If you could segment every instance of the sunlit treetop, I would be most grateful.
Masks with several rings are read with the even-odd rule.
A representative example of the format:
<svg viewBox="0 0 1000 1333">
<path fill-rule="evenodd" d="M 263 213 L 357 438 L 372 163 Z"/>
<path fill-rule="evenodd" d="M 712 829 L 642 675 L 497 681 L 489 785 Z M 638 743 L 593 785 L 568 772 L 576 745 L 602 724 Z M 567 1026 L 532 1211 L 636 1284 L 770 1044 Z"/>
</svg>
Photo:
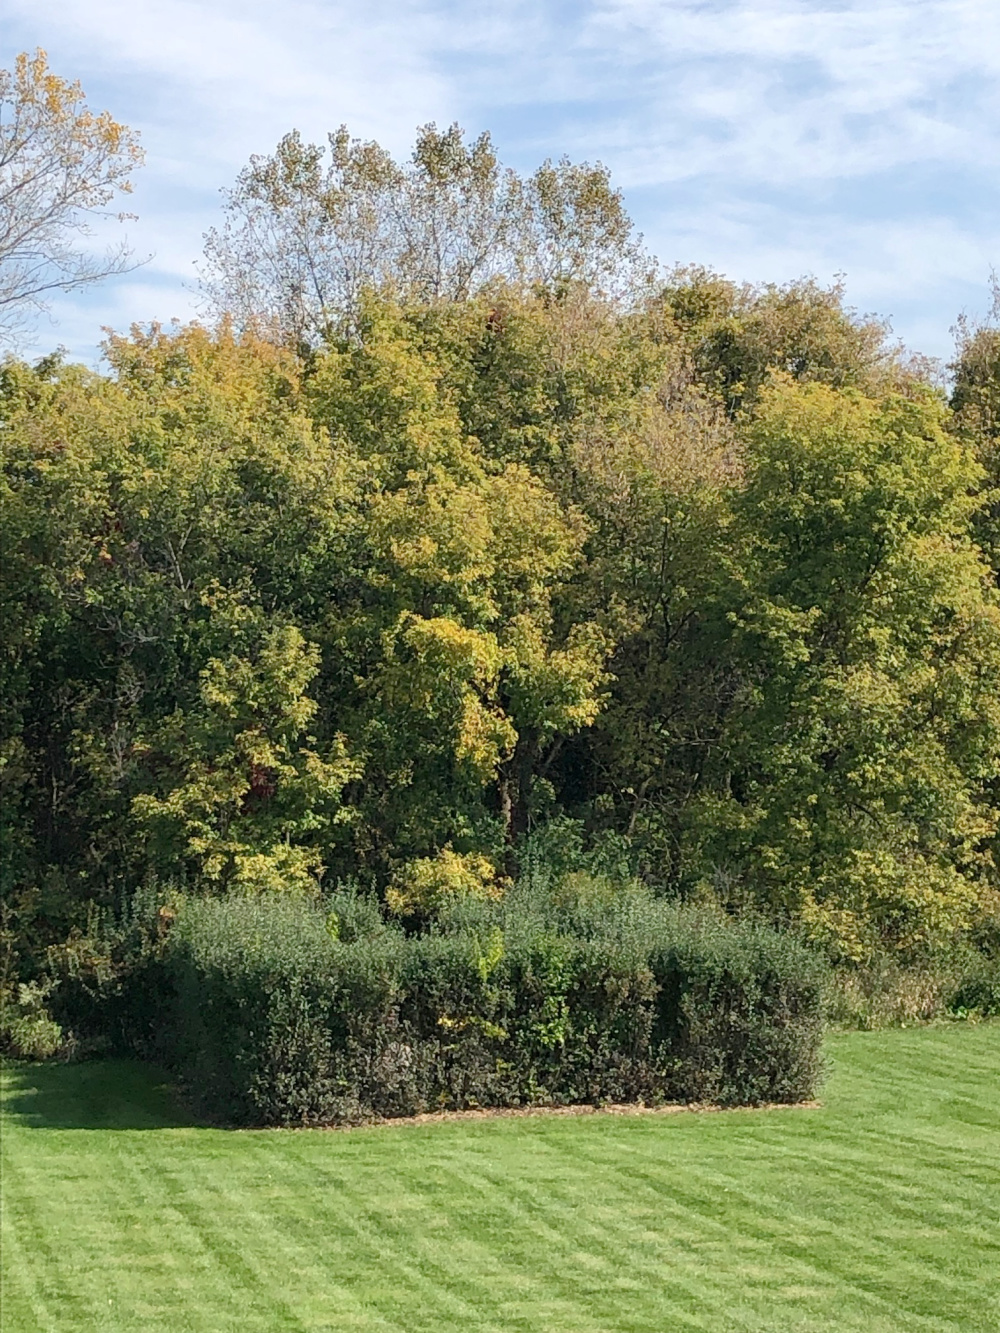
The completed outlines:
<svg viewBox="0 0 1000 1333">
<path fill-rule="evenodd" d="M 114 119 L 110 113 L 90 110 L 79 82 L 68 82 L 50 71 L 44 50 L 17 55 L 13 70 L 0 70 L 0 338 L 9 339 L 32 313 L 44 309 L 50 293 L 70 290 L 128 270 L 133 259 L 125 242 L 99 255 L 80 247 L 96 217 L 108 216 L 106 208 L 118 194 L 132 191 L 131 172 L 144 161 L 137 133 Z M 118 213 L 119 221 L 131 215 Z"/>
</svg>

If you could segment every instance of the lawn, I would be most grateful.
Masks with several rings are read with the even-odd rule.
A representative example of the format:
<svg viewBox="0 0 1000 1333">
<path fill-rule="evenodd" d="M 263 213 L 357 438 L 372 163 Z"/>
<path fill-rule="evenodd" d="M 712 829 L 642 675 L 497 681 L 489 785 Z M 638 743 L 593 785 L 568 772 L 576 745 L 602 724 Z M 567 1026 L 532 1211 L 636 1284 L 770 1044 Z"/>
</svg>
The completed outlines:
<svg viewBox="0 0 1000 1333">
<path fill-rule="evenodd" d="M 537 1117 L 374 1127 L 357 1131 L 230 1131 L 199 1127 L 183 1114 L 153 1071 L 125 1062 L 9 1069 L 5 1081 L 3 1152 L 3 1333 L 236 1333 L 306 1330 L 366 1331 L 523 1330 L 527 1333 L 672 1333 L 676 1330 L 884 1333 L 1000 1330 L 1000 1024 L 835 1035 L 829 1042 L 832 1070 L 821 1108 L 639 1116 Z"/>
</svg>

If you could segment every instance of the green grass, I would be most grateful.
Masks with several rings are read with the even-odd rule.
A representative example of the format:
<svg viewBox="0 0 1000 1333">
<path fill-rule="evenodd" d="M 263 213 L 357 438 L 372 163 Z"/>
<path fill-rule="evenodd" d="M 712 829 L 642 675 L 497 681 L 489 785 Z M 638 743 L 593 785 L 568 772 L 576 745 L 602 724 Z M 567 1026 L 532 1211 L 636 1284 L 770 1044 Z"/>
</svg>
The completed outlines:
<svg viewBox="0 0 1000 1333">
<path fill-rule="evenodd" d="M 1000 1024 L 838 1035 L 830 1040 L 833 1069 L 822 1108 L 637 1117 L 542 1117 L 378 1127 L 347 1133 L 292 1131 L 230 1132 L 191 1124 L 150 1070 L 120 1062 L 11 1069 L 7 1074 L 3 1145 L 3 1333 L 49 1330 L 112 1333 L 276 1333 L 280 1330 L 523 1330 L 527 1333 L 671 1333 L 675 1330 L 892 1333 L 1000 1330 Z"/>
</svg>

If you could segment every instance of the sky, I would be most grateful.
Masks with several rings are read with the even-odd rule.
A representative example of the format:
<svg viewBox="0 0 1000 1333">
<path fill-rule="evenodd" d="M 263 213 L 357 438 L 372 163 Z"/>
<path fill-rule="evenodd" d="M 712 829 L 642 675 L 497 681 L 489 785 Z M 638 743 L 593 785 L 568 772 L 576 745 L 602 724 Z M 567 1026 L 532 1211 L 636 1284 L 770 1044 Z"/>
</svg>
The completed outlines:
<svg viewBox="0 0 1000 1333">
<path fill-rule="evenodd" d="M 488 128 L 505 163 L 527 172 L 548 156 L 604 162 L 651 249 L 664 263 L 702 263 L 741 281 L 785 282 L 808 273 L 824 283 L 843 273 L 850 305 L 891 319 L 895 333 L 911 349 L 948 360 L 956 317 L 987 312 L 991 268 L 1000 268 L 1000 8 L 996 0 L 507 0 L 502 4 L 463 0 L 260 0 L 2 0 L 0 64 L 9 67 L 16 52 L 43 46 L 55 73 L 81 82 L 91 105 L 140 130 L 147 157 L 128 207 L 138 215 L 126 234 L 143 266 L 86 293 L 59 297 L 24 348 L 31 355 L 63 344 L 75 358 L 95 363 L 102 327 L 196 317 L 199 306 L 197 267 L 207 229 L 221 220 L 221 193 L 253 153 L 268 153 L 292 127 L 319 143 L 340 124 L 405 156 L 419 124 L 459 122 L 471 135 Z"/>
</svg>

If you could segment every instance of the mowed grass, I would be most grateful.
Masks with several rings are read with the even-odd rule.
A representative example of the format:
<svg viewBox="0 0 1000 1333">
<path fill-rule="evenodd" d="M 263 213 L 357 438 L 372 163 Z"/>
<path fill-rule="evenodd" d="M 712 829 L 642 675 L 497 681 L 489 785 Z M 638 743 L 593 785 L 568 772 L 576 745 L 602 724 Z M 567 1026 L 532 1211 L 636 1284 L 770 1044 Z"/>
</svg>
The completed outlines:
<svg viewBox="0 0 1000 1333">
<path fill-rule="evenodd" d="M 886 1333 L 1000 1330 L 1000 1024 L 837 1035 L 828 1043 L 833 1065 L 822 1108 L 640 1116 L 538 1117 L 375 1127 L 351 1132 L 235 1132 L 195 1126 L 183 1116 L 154 1071 L 123 1062 L 8 1070 L 3 1131 L 3 1332 L 212 1333 L 294 1330 L 368 1331 L 515 1330 L 560 1333 L 780 1330 Z"/>
</svg>

